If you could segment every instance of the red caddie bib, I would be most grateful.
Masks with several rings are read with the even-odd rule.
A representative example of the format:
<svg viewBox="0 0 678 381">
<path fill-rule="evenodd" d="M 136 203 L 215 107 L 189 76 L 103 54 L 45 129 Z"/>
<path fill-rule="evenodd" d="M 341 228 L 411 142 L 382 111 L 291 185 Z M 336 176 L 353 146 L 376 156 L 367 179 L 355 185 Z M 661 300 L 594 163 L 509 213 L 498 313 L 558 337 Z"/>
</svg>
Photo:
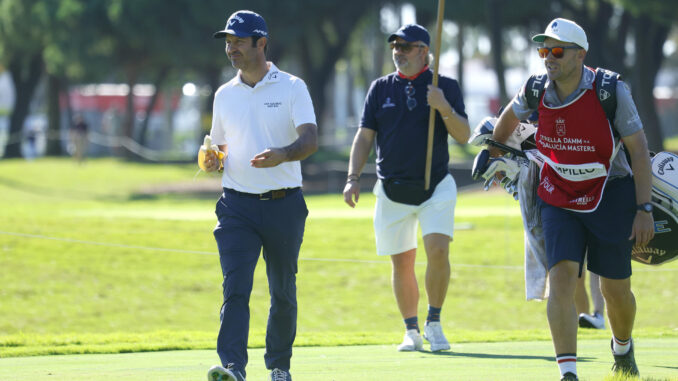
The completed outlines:
<svg viewBox="0 0 678 381">
<path fill-rule="evenodd" d="M 558 107 L 545 106 L 542 95 L 539 105 L 539 125 L 536 135 L 536 139 L 539 155 L 544 161 L 540 174 L 540 182 L 537 195 L 547 204 L 579 212 L 593 212 L 600 202 L 608 175 L 611 162 L 616 152 L 612 128 L 597 97 L 595 88 L 584 92 L 572 102 Z"/>
</svg>

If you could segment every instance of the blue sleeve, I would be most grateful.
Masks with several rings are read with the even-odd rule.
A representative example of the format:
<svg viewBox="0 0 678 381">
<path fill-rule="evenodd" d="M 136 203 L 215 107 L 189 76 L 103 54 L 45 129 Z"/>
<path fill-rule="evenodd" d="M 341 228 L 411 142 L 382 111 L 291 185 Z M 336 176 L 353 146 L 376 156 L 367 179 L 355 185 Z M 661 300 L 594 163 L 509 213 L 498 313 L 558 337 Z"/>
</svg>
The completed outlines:
<svg viewBox="0 0 678 381">
<path fill-rule="evenodd" d="M 456 114 L 468 119 L 468 117 L 465 111 L 465 106 L 460 86 L 456 80 L 449 78 L 448 81 L 445 81 L 445 88 L 442 88 L 446 98 L 454 110 Z"/>
<path fill-rule="evenodd" d="M 370 128 L 368 129 L 377 130 L 376 116 L 376 112 L 375 105 L 377 104 L 376 99 L 376 85 L 377 81 L 376 80 L 372 82 L 367 94 L 364 105 L 361 119 L 359 127 Z"/>
</svg>

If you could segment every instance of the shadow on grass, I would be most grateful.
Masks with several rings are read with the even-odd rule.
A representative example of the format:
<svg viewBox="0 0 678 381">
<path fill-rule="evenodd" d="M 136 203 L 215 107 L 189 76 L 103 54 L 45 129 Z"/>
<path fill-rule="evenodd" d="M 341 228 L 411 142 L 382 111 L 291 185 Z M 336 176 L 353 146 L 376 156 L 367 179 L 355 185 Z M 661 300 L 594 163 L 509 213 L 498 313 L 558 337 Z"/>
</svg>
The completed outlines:
<svg viewBox="0 0 678 381">
<path fill-rule="evenodd" d="M 467 357 L 485 359 L 521 360 L 542 360 L 551 362 L 555 362 L 555 358 L 552 356 L 541 356 L 523 355 L 501 354 L 473 353 L 467 353 L 447 351 L 435 352 L 425 351 L 421 351 L 418 353 L 447 357 Z M 577 357 L 577 362 L 588 362 L 596 359 L 590 357 Z"/>
</svg>

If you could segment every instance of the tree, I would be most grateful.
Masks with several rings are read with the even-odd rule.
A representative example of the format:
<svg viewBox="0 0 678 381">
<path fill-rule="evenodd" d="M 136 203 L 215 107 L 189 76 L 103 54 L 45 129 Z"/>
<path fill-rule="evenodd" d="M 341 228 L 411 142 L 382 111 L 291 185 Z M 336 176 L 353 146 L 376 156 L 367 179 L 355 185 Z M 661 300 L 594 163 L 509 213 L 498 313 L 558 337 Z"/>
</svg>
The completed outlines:
<svg viewBox="0 0 678 381">
<path fill-rule="evenodd" d="M 300 65 L 301 73 L 295 73 L 304 79 L 309 89 L 319 121 L 325 116 L 326 101 L 326 88 L 333 77 L 335 63 L 344 57 L 349 41 L 353 39 L 363 40 L 361 36 L 356 32 L 362 18 L 379 10 L 384 1 L 380 0 L 367 2 L 360 0 L 330 1 L 299 0 L 292 2 L 276 2 L 262 1 L 258 6 L 267 22 L 271 36 L 271 49 L 268 56 L 273 60 L 295 62 Z M 360 9 L 360 13 L 356 13 L 355 9 Z"/>
<path fill-rule="evenodd" d="M 92 2 L 84 0 L 63 0 L 58 2 L 46 0 L 0 0 L 0 45 L 2 49 L 1 59 L 6 62 L 15 84 L 17 101 L 11 116 L 11 124 L 10 131 L 13 136 L 19 136 L 25 119 L 29 111 L 29 105 L 38 84 L 45 74 L 47 75 L 48 115 L 48 154 L 61 154 L 60 129 L 60 113 L 59 96 L 70 79 L 77 80 L 99 77 L 103 73 L 110 72 L 109 60 L 104 58 L 101 51 L 100 26 L 105 15 L 101 12 L 103 1 Z M 7 146 L 6 157 L 20 157 L 20 141 L 12 139 Z"/>
<path fill-rule="evenodd" d="M 664 60 L 663 47 L 667 39 L 671 27 L 678 16 L 678 1 L 647 0 L 640 3 L 627 0 L 610 0 L 614 3 L 624 7 L 633 15 L 633 31 L 635 51 L 635 58 L 632 73 L 633 94 L 638 108 L 639 114 L 643 123 L 650 150 L 657 152 L 663 150 L 663 138 L 655 105 L 653 92 L 656 76 Z"/>
<path fill-rule="evenodd" d="M 538 8 L 532 0 L 515 0 L 508 2 L 501 0 L 461 0 L 445 6 L 445 19 L 450 20 L 465 28 L 479 28 L 487 34 L 491 42 L 490 60 L 496 74 L 498 86 L 498 95 L 501 105 L 506 104 L 509 99 L 507 95 L 505 76 L 506 66 L 505 60 L 506 46 L 510 46 L 509 35 L 505 32 L 510 28 L 523 28 L 528 29 L 537 19 L 541 23 L 548 19 L 552 0 L 540 1 Z M 418 18 L 423 25 L 429 25 L 434 22 L 437 10 L 437 2 L 420 0 L 413 2 L 417 4 Z M 460 60 L 460 66 L 463 65 L 463 54 L 460 43 L 458 49 Z"/>
<path fill-rule="evenodd" d="M 651 0 L 640 3 L 629 0 L 601 0 L 573 1 L 560 0 L 564 12 L 575 20 L 586 30 L 590 45 L 586 60 L 588 65 L 604 67 L 621 73 L 632 86 L 634 99 L 644 126 L 650 150 L 659 151 L 663 149 L 663 139 L 655 106 L 653 91 L 656 77 L 664 59 L 662 50 L 672 23 L 678 15 L 678 3 L 659 0 Z M 626 68 L 626 42 L 632 33 L 635 49 L 633 64 Z M 613 24 L 617 28 L 609 28 Z"/>
<path fill-rule="evenodd" d="M 7 0 L 0 0 L 0 30 L 1 56 L 11 76 L 15 86 L 16 96 L 15 105 L 10 117 L 10 139 L 5 151 L 5 157 L 12 158 L 21 156 L 21 143 L 20 138 L 24 121 L 29 111 L 29 105 L 44 68 L 44 62 L 42 57 L 43 41 L 41 24 L 45 21 L 39 15 L 36 9 L 37 1 Z"/>
</svg>

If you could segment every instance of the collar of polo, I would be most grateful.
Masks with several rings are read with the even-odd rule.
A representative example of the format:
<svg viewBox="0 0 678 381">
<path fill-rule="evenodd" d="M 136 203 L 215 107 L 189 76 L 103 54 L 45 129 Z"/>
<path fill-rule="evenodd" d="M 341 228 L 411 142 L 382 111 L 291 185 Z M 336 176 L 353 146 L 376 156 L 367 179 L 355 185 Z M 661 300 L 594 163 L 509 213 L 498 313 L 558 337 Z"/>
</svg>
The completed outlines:
<svg viewBox="0 0 678 381">
<path fill-rule="evenodd" d="M 429 69 L 429 67 L 430 66 L 426 65 L 418 73 L 412 76 L 407 76 L 402 73 L 399 71 L 397 71 L 398 75 L 400 78 L 412 81 L 414 80 L 421 74 Z"/>
</svg>

